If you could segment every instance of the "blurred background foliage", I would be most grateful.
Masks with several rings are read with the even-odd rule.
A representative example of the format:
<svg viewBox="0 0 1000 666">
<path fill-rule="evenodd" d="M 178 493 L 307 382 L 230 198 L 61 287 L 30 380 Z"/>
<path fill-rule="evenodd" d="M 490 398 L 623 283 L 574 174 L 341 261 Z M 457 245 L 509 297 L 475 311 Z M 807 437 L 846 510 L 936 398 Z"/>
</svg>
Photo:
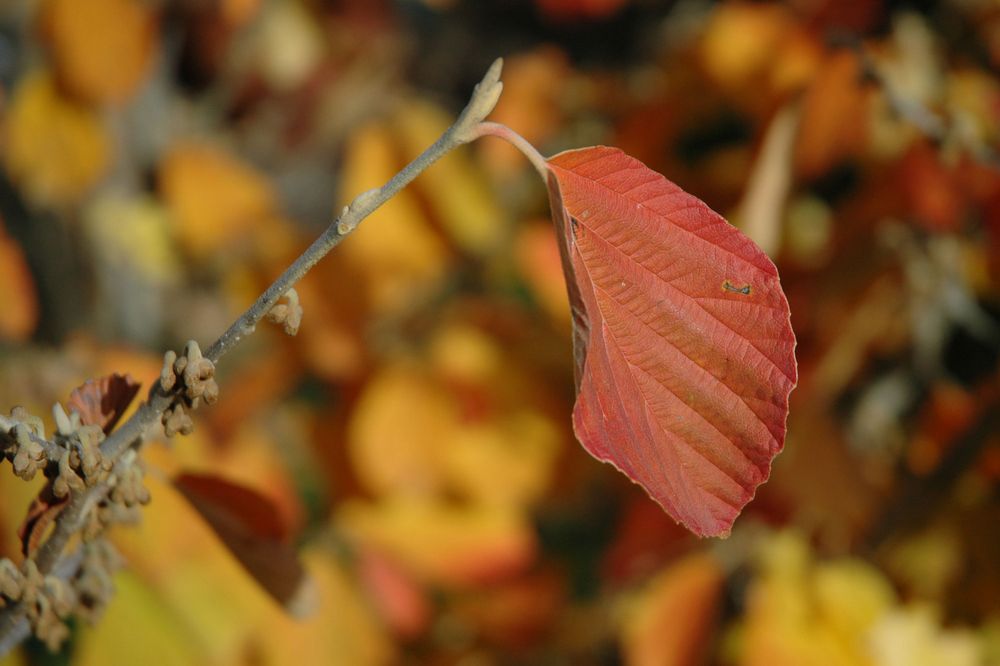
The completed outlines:
<svg viewBox="0 0 1000 666">
<path fill-rule="evenodd" d="M 505 91 L 495 115 L 547 153 L 592 144 L 617 145 L 708 202 L 758 241 L 779 264 L 799 342 L 800 385 L 793 394 L 786 450 L 728 540 L 697 540 L 678 527 L 623 476 L 589 458 L 573 440 L 569 416 L 573 400 L 568 308 L 543 188 L 523 157 L 490 138 L 446 158 L 369 219 L 298 287 L 306 314 L 298 338 L 264 325 L 220 366 L 221 403 L 199 414 L 195 435 L 148 447 L 152 501 L 140 526 L 116 534 L 130 567 L 116 578 L 118 594 L 96 626 L 77 625 L 66 651 L 54 659 L 31 643 L 3 664 L 725 664 L 755 666 L 964 666 L 1000 664 L 1000 420 L 998 386 L 1000 243 L 1000 7 L 993 0 L 795 0 L 785 3 L 625 0 L 8 0 L 0 6 L 0 404 L 42 414 L 83 380 L 118 371 L 150 384 L 165 349 L 214 339 L 353 196 L 386 180 L 443 131 L 493 57 L 505 56 Z M 297 533 L 322 602 L 307 622 L 283 617 L 166 480 L 181 468 L 216 471 L 273 497 Z M 17 558 L 16 534 L 34 487 L 0 475 L 0 554 Z"/>
</svg>

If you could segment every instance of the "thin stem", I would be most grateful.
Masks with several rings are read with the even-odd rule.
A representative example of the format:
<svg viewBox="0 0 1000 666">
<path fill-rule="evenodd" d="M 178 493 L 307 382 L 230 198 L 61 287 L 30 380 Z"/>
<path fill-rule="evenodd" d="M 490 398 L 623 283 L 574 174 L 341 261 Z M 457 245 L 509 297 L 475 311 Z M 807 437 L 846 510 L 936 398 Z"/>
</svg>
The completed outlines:
<svg viewBox="0 0 1000 666">
<path fill-rule="evenodd" d="M 531 143 L 506 125 L 493 122 L 482 122 L 474 128 L 475 138 L 486 136 L 495 136 L 503 139 L 519 150 L 531 163 L 544 181 L 547 182 L 549 170 L 546 160 Z"/>
<path fill-rule="evenodd" d="M 450 151 L 479 137 L 478 128 L 493 109 L 502 90 L 500 79 L 503 59 L 497 59 L 474 90 L 469 102 L 456 121 L 437 141 L 381 187 L 358 195 L 329 226 L 258 298 L 205 352 L 205 357 L 216 362 L 254 330 L 256 326 L 290 288 L 358 226 L 360 222 L 397 193 L 431 165 Z M 42 574 L 55 570 L 68 541 L 81 528 L 88 513 L 110 490 L 110 484 L 102 483 L 75 495 L 60 515 L 51 534 L 40 547 L 35 556 L 36 565 Z M 151 389 L 148 400 L 101 444 L 101 452 L 106 459 L 117 460 L 127 450 L 141 446 L 146 435 L 172 403 L 175 398 L 163 391 L 157 382 Z M 25 608 L 17 602 L 0 610 L 0 659 L 16 645 L 22 637 Z"/>
</svg>

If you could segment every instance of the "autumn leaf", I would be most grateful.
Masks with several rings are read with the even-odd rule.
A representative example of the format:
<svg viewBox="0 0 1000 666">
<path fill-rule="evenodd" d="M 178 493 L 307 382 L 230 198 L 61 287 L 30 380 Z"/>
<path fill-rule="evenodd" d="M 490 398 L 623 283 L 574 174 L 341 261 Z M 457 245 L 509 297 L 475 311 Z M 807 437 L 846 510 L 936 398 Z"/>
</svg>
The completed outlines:
<svg viewBox="0 0 1000 666">
<path fill-rule="evenodd" d="M 4 149 L 2 157 L 5 168 L 28 200 L 37 205 L 51 207 L 70 206 L 79 202 L 104 175 L 112 160 L 112 141 L 100 118 L 93 110 L 63 96 L 48 72 L 37 72 L 28 75 L 18 84 L 4 119 Z"/>
<path fill-rule="evenodd" d="M 460 249 L 474 256 L 484 256 L 496 250 L 505 232 L 504 217 L 486 183 L 468 155 L 457 151 L 424 172 L 416 185 L 430 210 L 439 221 L 442 228 Z M 405 113 L 396 114 L 391 121 L 405 159 L 409 161 L 417 157 L 424 147 L 447 129 L 449 123 L 448 114 L 435 106 L 415 100 L 406 106 Z"/>
<path fill-rule="evenodd" d="M 88 102 L 101 103 L 122 103 L 134 93 L 149 71 L 157 44 L 156 15 L 150 4 L 134 0 L 88 0 L 84 11 L 79 0 L 49 0 L 42 15 L 43 27 L 51 47 L 61 80 L 76 95 Z"/>
<path fill-rule="evenodd" d="M 376 210 L 352 235 L 351 243 L 345 243 L 338 252 L 362 273 L 358 289 L 365 293 L 373 310 L 378 313 L 392 312 L 432 287 L 444 276 L 450 261 L 448 249 L 433 229 L 429 218 L 415 192 L 405 189 Z M 347 142 L 341 188 L 346 193 L 363 192 L 388 180 L 403 164 L 398 158 L 399 148 L 385 123 L 371 122 L 357 129 Z M 386 234 L 381 230 L 392 229 L 392 233 Z"/>
<path fill-rule="evenodd" d="M 298 608 L 298 597 L 304 584 L 309 584 L 305 572 L 288 540 L 288 529 L 275 502 L 257 491 L 215 475 L 184 473 L 174 478 L 174 484 L 257 582 L 278 602 L 294 614 L 310 610 Z"/>
<path fill-rule="evenodd" d="M 39 316 L 36 292 L 34 282 L 24 254 L 16 241 L 7 234 L 0 220 L 0 301 L 3 305 L 0 309 L 0 340 L 26 340 L 34 330 Z"/>
<path fill-rule="evenodd" d="M 626 663 L 634 666 L 700 664 L 718 614 L 718 605 L 724 577 L 719 563 L 706 554 L 695 554 L 686 557 L 673 564 L 656 576 L 628 608 L 622 635 Z"/>
<path fill-rule="evenodd" d="M 789 308 L 773 264 L 759 248 L 706 205 L 616 148 L 598 147 L 564 152 L 548 160 L 550 200 L 562 241 L 563 258 L 573 313 L 578 395 L 573 417 L 576 436 L 592 455 L 617 467 L 658 501 L 670 515 L 700 536 L 727 535 L 735 518 L 769 474 L 771 461 L 784 445 L 789 394 L 796 381 L 795 340 L 789 321 Z"/>
<path fill-rule="evenodd" d="M 96 380 L 90 380 L 73 390 L 67 403 L 68 410 L 78 412 L 84 425 L 99 425 L 107 434 L 112 431 L 125 412 L 140 389 L 140 384 L 127 375 L 122 375 L 115 373 Z"/>
<path fill-rule="evenodd" d="M 277 211 L 276 197 L 268 181 L 253 168 L 215 146 L 203 143 L 180 143 L 174 145 L 159 166 L 158 176 L 161 192 L 174 221 L 177 238 L 184 249 L 194 258 L 204 260 L 215 255 L 224 248 L 230 249 L 240 239 L 246 237 L 247 228 L 259 229 L 275 216 Z"/>
<path fill-rule="evenodd" d="M 516 509 L 478 505 L 460 505 L 437 499 L 407 498 L 396 496 L 374 503 L 354 499 L 341 505 L 336 520 L 338 527 L 353 540 L 365 547 L 374 548 L 395 560 L 418 580 L 447 588 L 461 588 L 496 582 L 523 571 L 536 557 L 538 546 L 535 535 L 526 517 Z"/>
</svg>

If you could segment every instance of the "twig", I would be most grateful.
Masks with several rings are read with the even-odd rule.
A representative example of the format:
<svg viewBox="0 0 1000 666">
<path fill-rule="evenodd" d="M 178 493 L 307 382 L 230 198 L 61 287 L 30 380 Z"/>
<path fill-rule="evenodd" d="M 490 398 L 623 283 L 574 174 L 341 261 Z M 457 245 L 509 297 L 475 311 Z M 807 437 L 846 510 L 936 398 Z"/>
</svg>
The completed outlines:
<svg viewBox="0 0 1000 666">
<path fill-rule="evenodd" d="M 500 78 L 502 59 L 497 59 L 475 89 L 469 102 L 456 121 L 437 141 L 381 187 L 358 195 L 311 246 L 209 347 L 204 356 L 215 363 L 253 331 L 260 321 L 291 287 L 358 226 L 360 222 L 397 193 L 437 160 L 455 148 L 476 139 L 480 134 L 476 131 L 495 106 L 502 89 Z M 55 570 L 65 547 L 74 533 L 81 528 L 88 513 L 110 490 L 110 483 L 101 483 L 75 495 L 59 517 L 51 535 L 40 547 L 35 557 L 37 568 L 43 574 Z M 175 396 L 166 393 L 157 382 L 151 389 L 148 400 L 132 416 L 101 443 L 100 450 L 105 459 L 116 460 L 127 450 L 140 447 L 149 429 L 159 422 L 164 412 L 175 401 Z M 23 639 L 24 609 L 20 603 L 10 605 L 0 610 L 0 659 L 18 643 L 17 637 Z"/>
</svg>

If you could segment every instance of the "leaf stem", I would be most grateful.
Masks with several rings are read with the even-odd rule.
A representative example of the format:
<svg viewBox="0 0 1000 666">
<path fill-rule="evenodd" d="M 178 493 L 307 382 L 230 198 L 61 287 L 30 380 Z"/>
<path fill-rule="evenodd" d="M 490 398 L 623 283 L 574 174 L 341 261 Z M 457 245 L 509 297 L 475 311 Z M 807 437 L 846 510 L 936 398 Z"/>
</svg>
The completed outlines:
<svg viewBox="0 0 1000 666">
<path fill-rule="evenodd" d="M 533 145 L 515 131 L 503 124 L 494 122 L 481 122 L 474 128 L 475 138 L 486 136 L 495 136 L 503 139 L 519 150 L 531 163 L 544 181 L 548 182 L 548 168 L 546 160 Z"/>
<path fill-rule="evenodd" d="M 453 125 L 434 143 L 381 187 L 358 195 L 329 226 L 259 297 L 207 350 L 204 356 L 215 363 L 253 331 L 260 321 L 290 288 L 358 226 L 361 221 L 396 194 L 431 165 L 450 151 L 481 136 L 479 128 L 495 106 L 502 89 L 500 78 L 503 60 L 498 58 L 475 88 L 467 105 Z M 73 535 L 81 528 L 88 513 L 111 490 L 109 483 L 101 483 L 75 495 L 60 515 L 52 532 L 36 553 L 35 562 L 42 575 L 56 570 L 64 549 Z M 147 434 L 174 400 L 174 396 L 164 392 L 156 382 L 150 390 L 148 400 L 124 423 L 102 442 L 100 449 L 104 458 L 116 461 L 127 450 L 141 446 Z M 22 603 L 14 603 L 0 609 L 0 659 L 24 638 L 25 609 Z"/>
</svg>

